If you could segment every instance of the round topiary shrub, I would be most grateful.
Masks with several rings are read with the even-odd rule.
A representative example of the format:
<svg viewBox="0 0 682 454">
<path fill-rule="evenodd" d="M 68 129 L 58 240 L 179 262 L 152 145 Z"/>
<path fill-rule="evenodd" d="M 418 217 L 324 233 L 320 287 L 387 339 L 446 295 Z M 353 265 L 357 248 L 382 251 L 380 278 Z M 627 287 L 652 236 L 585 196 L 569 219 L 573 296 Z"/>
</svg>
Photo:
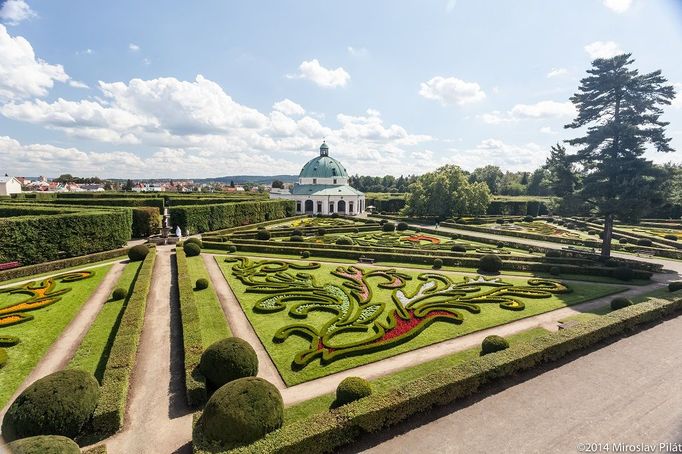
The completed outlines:
<svg viewBox="0 0 682 454">
<path fill-rule="evenodd" d="M 46 376 L 36 381 L 23 391 L 10 406 L 2 422 L 2 433 L 7 441 L 38 435 L 61 435 L 73 438 L 78 435 L 85 424 L 91 417 L 95 409 L 99 395 L 99 384 L 93 375 L 81 370 L 62 370 Z"/>
<path fill-rule="evenodd" d="M 380 225 L 383 225 L 389 221 L 386 219 L 381 219 L 379 222 Z"/>
<path fill-rule="evenodd" d="M 200 255 L 201 251 L 201 248 L 195 243 L 186 243 L 184 244 L 183 245 L 183 249 L 187 257 L 192 257 Z"/>
<path fill-rule="evenodd" d="M 524 222 L 532 222 L 534 221 L 534 217 L 532 216 L 526 215 L 528 216 L 524 216 L 523 219 Z"/>
<path fill-rule="evenodd" d="M 336 391 L 336 398 L 335 405 L 340 406 L 363 398 L 369 396 L 372 392 L 370 383 L 365 379 L 358 377 L 347 377 L 338 384 Z"/>
<path fill-rule="evenodd" d="M 408 229 L 408 224 L 405 222 L 399 222 L 396 226 L 396 230 L 400 231 L 404 231 Z"/>
<path fill-rule="evenodd" d="M 283 401 L 280 393 L 275 386 L 263 379 L 255 377 L 239 378 L 223 386 L 214 393 L 208 401 L 202 414 L 197 423 L 195 430 L 200 432 L 203 439 L 209 442 L 216 443 L 226 447 L 252 442 L 281 427 L 283 423 Z"/>
<path fill-rule="evenodd" d="M 200 247 L 198 248 L 203 248 L 203 243 L 201 239 L 196 237 L 192 237 L 187 239 L 184 241 L 184 244 L 193 243 L 198 245 Z"/>
<path fill-rule="evenodd" d="M 641 246 L 650 247 L 651 247 L 653 243 L 652 242 L 650 239 L 645 238 L 641 238 L 637 240 L 637 245 Z"/>
<path fill-rule="evenodd" d="M 623 297 L 615 297 L 617 298 L 613 298 L 610 304 L 611 309 L 614 310 L 622 309 L 622 308 L 630 306 L 633 304 L 632 301 L 627 298 Z"/>
<path fill-rule="evenodd" d="M 138 261 L 142 261 L 146 257 L 149 252 L 148 246 L 143 244 L 134 246 L 128 250 L 128 254 L 129 260 L 133 262 Z"/>
<path fill-rule="evenodd" d="M 228 252 L 233 253 L 237 251 L 237 249 L 236 245 L 229 245 L 228 248 Z"/>
<path fill-rule="evenodd" d="M 302 236 L 294 235 L 289 238 L 290 243 L 291 242 L 304 242 L 304 238 Z"/>
<path fill-rule="evenodd" d="M 271 235 L 270 231 L 263 229 L 262 230 L 258 230 L 256 234 L 256 238 L 259 240 L 270 240 L 271 236 Z"/>
<path fill-rule="evenodd" d="M 350 238 L 346 236 L 342 236 L 338 237 L 335 243 L 338 245 L 353 245 L 353 240 Z"/>
<path fill-rule="evenodd" d="M 256 376 L 258 371 L 258 361 L 256 353 L 250 344 L 242 339 L 234 337 L 230 337 L 218 341 L 210 345 L 202 354 L 199 365 L 199 370 L 214 387 L 218 388 L 229 382 L 239 378 Z"/>
<path fill-rule="evenodd" d="M 201 279 L 197 279 L 195 283 L 195 289 L 198 290 L 203 290 L 208 288 L 209 287 L 209 283 L 207 279 L 203 278 L 199 278 Z"/>
<path fill-rule="evenodd" d="M 598 235 L 601 233 L 597 230 L 591 229 L 593 230 L 588 230 L 588 235 Z"/>
<path fill-rule="evenodd" d="M 353 228 L 352 232 L 356 234 L 360 233 L 360 232 L 359 228 Z"/>
<path fill-rule="evenodd" d="M 433 262 L 433 269 L 438 269 L 442 268 L 443 264 L 443 263 L 442 259 L 438 258 L 435 258 Z"/>
<path fill-rule="evenodd" d="M 331 217 L 334 218 L 338 218 L 339 216 L 339 214 L 335 212 L 331 214 Z"/>
<path fill-rule="evenodd" d="M 682 290 L 682 281 L 673 281 L 675 282 L 671 282 L 668 284 L 668 288 L 669 292 L 674 292 L 680 290 Z"/>
<path fill-rule="evenodd" d="M 325 236 L 327 232 L 325 228 L 319 228 L 317 232 L 317 236 Z"/>
<path fill-rule="evenodd" d="M 497 248 L 499 249 L 503 249 L 505 246 L 505 244 L 501 242 L 498 242 L 496 245 Z"/>
<path fill-rule="evenodd" d="M 561 256 L 561 252 L 557 250 L 550 250 L 545 253 L 545 257 L 550 258 L 560 258 Z"/>
<path fill-rule="evenodd" d="M 509 344 L 506 339 L 500 336 L 495 335 L 491 335 L 486 337 L 482 342 L 481 347 L 481 355 L 484 355 L 504 350 L 508 348 Z"/>
<path fill-rule="evenodd" d="M 561 274 L 561 272 L 560 267 L 556 266 L 552 266 L 549 271 L 551 275 L 557 276 Z"/>
<path fill-rule="evenodd" d="M 498 255 L 492 254 L 488 254 L 480 258 L 479 262 L 479 266 L 480 270 L 486 272 L 490 273 L 499 272 L 502 267 L 502 261 Z"/>
<path fill-rule="evenodd" d="M 630 241 L 626 238 L 621 238 L 618 240 L 620 244 L 626 244 Z"/>
<path fill-rule="evenodd" d="M 394 232 L 395 230 L 395 224 L 391 222 L 387 222 L 382 225 L 382 231 L 385 232 Z"/>
<path fill-rule="evenodd" d="M 306 250 L 305 250 L 301 252 L 301 257 L 304 258 L 309 258 L 310 256 L 310 251 Z"/>
<path fill-rule="evenodd" d="M 457 252 L 464 253 L 468 250 L 466 248 L 464 245 L 456 244 L 454 245 L 453 245 L 451 249 L 453 252 Z"/>
<path fill-rule="evenodd" d="M 634 273 L 632 269 L 628 267 L 617 267 L 619 268 L 615 268 L 613 272 L 613 276 L 618 279 L 625 281 L 629 281 L 633 279 Z"/>
<path fill-rule="evenodd" d="M 501 225 L 505 223 L 505 220 L 500 218 L 501 219 L 496 219 L 495 223 L 496 221 L 496 223 Z"/>
<path fill-rule="evenodd" d="M 292 236 L 303 236 L 303 231 L 301 229 L 295 228 L 297 229 L 293 229 L 291 233 Z"/>
<path fill-rule="evenodd" d="M 671 234 L 666 234 L 664 238 L 668 240 L 677 241 L 679 236 Z"/>
<path fill-rule="evenodd" d="M 10 453 L 17 454 L 80 454 L 80 447 L 71 439 L 63 436 L 55 435 L 41 435 L 20 439 L 8 444 L 7 447 Z"/>
<path fill-rule="evenodd" d="M 115 301 L 116 301 L 125 299 L 128 293 L 127 289 L 121 288 L 117 288 L 112 292 L 111 299 Z"/>
</svg>

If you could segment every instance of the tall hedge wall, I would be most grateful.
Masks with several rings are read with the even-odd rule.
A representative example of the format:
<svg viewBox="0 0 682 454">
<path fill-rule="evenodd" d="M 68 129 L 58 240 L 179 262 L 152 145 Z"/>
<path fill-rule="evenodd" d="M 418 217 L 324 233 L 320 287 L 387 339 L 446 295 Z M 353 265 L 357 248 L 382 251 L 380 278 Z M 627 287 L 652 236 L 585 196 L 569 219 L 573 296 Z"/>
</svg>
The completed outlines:
<svg viewBox="0 0 682 454">
<path fill-rule="evenodd" d="M 211 231 L 287 217 L 293 214 L 295 210 L 295 202 L 290 200 L 266 200 L 261 201 L 189 206 L 170 206 L 171 225 L 174 227 L 179 225 L 183 231 L 192 234 Z"/>
<path fill-rule="evenodd" d="M 114 249 L 124 246 L 131 237 L 132 214 L 130 209 L 113 209 L 109 211 L 99 210 L 90 210 L 67 214 L 12 217 L 0 219 L 0 262 L 19 261 L 22 265 L 26 265 Z"/>
</svg>

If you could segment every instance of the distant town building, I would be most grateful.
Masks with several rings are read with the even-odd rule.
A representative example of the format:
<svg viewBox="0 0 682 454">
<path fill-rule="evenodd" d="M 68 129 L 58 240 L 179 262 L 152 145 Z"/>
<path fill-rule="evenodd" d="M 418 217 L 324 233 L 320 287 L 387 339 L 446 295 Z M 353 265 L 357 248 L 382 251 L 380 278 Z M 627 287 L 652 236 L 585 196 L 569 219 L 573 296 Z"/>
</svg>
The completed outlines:
<svg viewBox="0 0 682 454">
<path fill-rule="evenodd" d="M 303 214 L 316 214 L 329 215 L 335 213 L 351 215 L 359 214 L 365 211 L 365 194 L 348 185 L 349 178 L 346 170 L 340 162 L 329 156 L 329 146 L 324 142 L 320 147 L 320 155 L 305 164 L 299 175 L 298 181 L 290 191 L 280 190 L 270 192 L 270 198 L 284 198 L 296 201 L 296 213 Z"/>
<path fill-rule="evenodd" d="M 132 191 L 137 192 L 164 192 L 165 188 L 163 185 L 151 183 L 137 183 L 132 189 Z"/>
<path fill-rule="evenodd" d="M 0 196 L 7 196 L 13 194 L 22 193 L 22 186 L 19 180 L 14 177 L 5 176 L 0 178 Z"/>
</svg>

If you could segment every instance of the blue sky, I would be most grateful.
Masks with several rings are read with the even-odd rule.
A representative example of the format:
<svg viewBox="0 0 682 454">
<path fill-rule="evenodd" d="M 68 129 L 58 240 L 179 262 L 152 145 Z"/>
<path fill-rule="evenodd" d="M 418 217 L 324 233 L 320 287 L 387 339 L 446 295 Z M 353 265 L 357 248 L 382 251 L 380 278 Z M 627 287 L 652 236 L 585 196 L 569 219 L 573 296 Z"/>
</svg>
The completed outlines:
<svg viewBox="0 0 682 454">
<path fill-rule="evenodd" d="M 70 173 L 106 177 L 206 177 L 237 174 L 297 173 L 304 162 L 315 155 L 323 136 L 351 173 L 376 175 L 421 173 L 451 162 L 469 170 L 490 163 L 511 170 L 532 170 L 545 161 L 550 145 L 576 134 L 562 128 L 575 114 L 568 100 L 593 58 L 631 51 L 641 72 L 661 69 L 671 83 L 682 84 L 682 6 L 678 0 L 514 0 L 371 1 L 141 2 L 5 0 L 0 12 L 0 171 L 15 175 Z M 674 147 L 682 149 L 682 100 L 678 100 L 665 111 Z M 659 162 L 680 162 L 679 153 L 649 156 Z"/>
</svg>

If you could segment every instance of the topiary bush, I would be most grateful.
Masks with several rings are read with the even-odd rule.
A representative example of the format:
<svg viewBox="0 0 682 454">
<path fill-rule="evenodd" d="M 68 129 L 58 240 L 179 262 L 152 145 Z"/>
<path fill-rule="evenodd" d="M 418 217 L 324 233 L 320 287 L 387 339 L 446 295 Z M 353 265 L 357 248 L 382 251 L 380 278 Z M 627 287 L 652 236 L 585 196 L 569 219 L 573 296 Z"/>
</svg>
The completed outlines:
<svg viewBox="0 0 682 454">
<path fill-rule="evenodd" d="M 528 216 L 524 216 L 523 219 L 524 222 L 532 222 L 534 221 L 534 217 L 533 216 L 527 215 Z"/>
<path fill-rule="evenodd" d="M 292 236 L 303 236 L 303 231 L 301 229 L 295 228 L 297 229 L 293 229 L 291 233 Z"/>
<path fill-rule="evenodd" d="M 408 229 L 409 225 L 405 222 L 399 222 L 396 226 L 396 230 L 400 231 L 404 231 Z"/>
<path fill-rule="evenodd" d="M 484 355 L 507 349 L 509 345 L 508 341 L 502 337 L 497 335 L 487 336 L 482 342 L 481 347 L 481 355 Z"/>
<path fill-rule="evenodd" d="M 325 228 L 319 228 L 317 232 L 317 235 L 320 236 L 325 236 L 327 232 Z"/>
<path fill-rule="evenodd" d="M 505 223 L 505 220 L 503 219 L 496 219 L 495 223 L 496 221 L 496 223 L 501 225 Z"/>
<path fill-rule="evenodd" d="M 199 370 L 216 389 L 229 382 L 239 378 L 256 376 L 258 371 L 258 361 L 256 353 L 249 343 L 242 339 L 234 337 L 229 337 L 211 344 L 202 354 L 199 365 Z"/>
<path fill-rule="evenodd" d="M 682 281 L 674 281 L 676 282 L 671 282 L 668 284 L 668 288 L 669 292 L 674 292 L 682 289 Z"/>
<path fill-rule="evenodd" d="M 304 258 L 309 258 L 310 256 L 310 251 L 306 250 L 305 250 L 301 252 L 301 257 Z"/>
<path fill-rule="evenodd" d="M 435 258 L 433 262 L 433 269 L 438 269 L 442 268 L 443 264 L 443 263 L 442 259 L 438 258 Z"/>
<path fill-rule="evenodd" d="M 382 225 L 382 231 L 385 232 L 394 232 L 395 230 L 395 224 L 391 222 L 387 222 Z"/>
<path fill-rule="evenodd" d="M 338 384 L 336 391 L 336 399 L 334 403 L 335 406 L 340 406 L 363 398 L 371 395 L 372 391 L 370 383 L 365 379 L 358 377 L 347 377 Z"/>
<path fill-rule="evenodd" d="M 499 249 L 503 249 L 505 246 L 505 244 L 501 242 L 498 242 L 496 245 L 497 248 Z"/>
<path fill-rule="evenodd" d="M 630 241 L 626 238 L 621 238 L 618 240 L 620 244 L 626 244 Z"/>
<path fill-rule="evenodd" d="M 498 255 L 492 254 L 488 254 L 480 258 L 479 263 L 479 269 L 485 272 L 492 273 L 501 271 L 502 265 L 502 261 Z"/>
<path fill-rule="evenodd" d="M 271 236 L 271 235 L 270 231 L 263 229 L 262 230 L 258 230 L 256 234 L 256 238 L 259 240 L 270 240 Z"/>
<path fill-rule="evenodd" d="M 46 376 L 36 381 L 23 391 L 10 406 L 2 422 L 2 431 L 4 438 L 8 441 L 38 435 L 61 435 L 73 438 L 79 434 L 85 424 L 91 417 L 95 409 L 99 395 L 99 384 L 93 375 L 81 370 L 62 370 Z"/>
<path fill-rule="evenodd" d="M 346 236 L 340 236 L 336 241 L 335 243 L 338 245 L 353 245 L 353 240 L 350 238 Z"/>
<path fill-rule="evenodd" d="M 631 300 L 627 298 L 623 297 L 615 297 L 617 298 L 613 298 L 610 304 L 611 309 L 614 310 L 622 309 L 622 308 L 630 306 L 633 304 Z"/>
<path fill-rule="evenodd" d="M 216 443 L 227 448 L 254 441 L 281 427 L 284 419 L 283 410 L 283 401 L 280 393 L 275 386 L 263 379 L 255 377 L 248 377 L 238 379 L 224 385 L 213 394 L 207 403 L 201 416 L 197 422 L 195 429 L 203 439 L 211 443 Z"/>
<path fill-rule="evenodd" d="M 116 301 L 125 299 L 128 293 L 127 289 L 121 288 L 117 288 L 112 292 L 111 299 L 115 301 Z"/>
<path fill-rule="evenodd" d="M 561 272 L 560 267 L 556 266 L 552 266 L 549 271 L 551 275 L 557 276 L 561 274 Z"/>
<path fill-rule="evenodd" d="M 236 245 L 230 245 L 228 248 L 228 252 L 233 253 L 237 251 L 237 249 Z"/>
<path fill-rule="evenodd" d="M 289 241 L 292 242 L 304 242 L 304 238 L 302 236 L 294 235 L 290 237 Z"/>
<path fill-rule="evenodd" d="M 628 267 L 619 267 L 614 269 L 614 271 L 613 276 L 618 279 L 625 281 L 629 281 L 633 279 L 634 274 L 633 270 Z"/>
<path fill-rule="evenodd" d="M 663 237 L 668 240 L 676 241 L 678 240 L 678 236 L 673 234 L 667 234 Z"/>
<path fill-rule="evenodd" d="M 545 256 L 548 258 L 560 258 L 561 256 L 561 252 L 556 250 L 550 250 L 545 253 Z"/>
<path fill-rule="evenodd" d="M 146 257 L 149 252 L 148 246 L 143 244 L 134 246 L 128 250 L 128 254 L 129 260 L 133 262 L 138 261 L 142 261 Z"/>
<path fill-rule="evenodd" d="M 455 244 L 457 245 L 453 245 L 451 249 L 454 252 L 458 252 L 465 253 L 467 250 L 465 246 L 463 245 Z"/>
<path fill-rule="evenodd" d="M 197 279 L 195 283 L 195 289 L 198 290 L 203 290 L 208 288 L 209 287 L 209 283 L 207 279 L 203 278 L 199 278 L 201 279 Z"/>
<path fill-rule="evenodd" d="M 650 247 L 651 247 L 653 243 L 652 242 L 650 239 L 645 238 L 641 238 L 637 240 L 637 245 L 641 246 Z"/>
<path fill-rule="evenodd" d="M 63 436 L 55 435 L 40 435 L 17 440 L 12 442 L 7 445 L 8 451 L 13 454 L 80 454 L 80 447 L 71 439 Z"/>
<path fill-rule="evenodd" d="M 386 219 L 381 219 L 379 222 L 380 225 L 383 225 L 389 221 Z"/>
<path fill-rule="evenodd" d="M 203 243 L 201 239 L 196 237 L 192 237 L 187 239 L 184 241 L 184 244 L 193 243 L 198 245 L 200 247 L 198 248 L 203 248 Z"/>
<path fill-rule="evenodd" d="M 201 251 L 201 248 L 195 243 L 186 243 L 184 244 L 183 245 L 183 249 L 187 257 L 192 257 L 200 255 Z"/>
</svg>

